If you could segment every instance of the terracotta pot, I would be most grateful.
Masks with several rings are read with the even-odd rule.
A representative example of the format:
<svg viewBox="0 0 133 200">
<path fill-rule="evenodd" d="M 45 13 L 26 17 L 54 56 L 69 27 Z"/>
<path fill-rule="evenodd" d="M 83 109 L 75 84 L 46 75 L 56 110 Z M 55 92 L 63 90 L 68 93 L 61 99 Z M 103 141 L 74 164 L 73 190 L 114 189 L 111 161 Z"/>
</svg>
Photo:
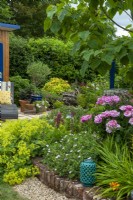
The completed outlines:
<svg viewBox="0 0 133 200">
<path fill-rule="evenodd" d="M 35 105 L 33 104 L 28 104 L 30 103 L 26 104 L 25 105 L 25 109 L 30 110 L 34 110 L 35 109 Z"/>
<path fill-rule="evenodd" d="M 27 100 L 19 100 L 20 108 L 21 108 L 21 112 L 24 112 L 25 109 L 25 105 L 31 103 Z"/>
</svg>

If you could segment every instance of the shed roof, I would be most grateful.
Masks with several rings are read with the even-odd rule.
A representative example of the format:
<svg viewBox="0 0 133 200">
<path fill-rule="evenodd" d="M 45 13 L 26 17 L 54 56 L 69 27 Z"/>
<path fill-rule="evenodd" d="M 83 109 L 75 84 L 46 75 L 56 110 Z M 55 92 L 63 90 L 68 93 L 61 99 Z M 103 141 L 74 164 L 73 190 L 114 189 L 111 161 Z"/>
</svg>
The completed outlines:
<svg viewBox="0 0 133 200">
<path fill-rule="evenodd" d="M 8 24 L 4 23 L 0 23 L 0 30 L 11 31 L 18 29 L 20 29 L 20 26 L 18 25 Z"/>
</svg>

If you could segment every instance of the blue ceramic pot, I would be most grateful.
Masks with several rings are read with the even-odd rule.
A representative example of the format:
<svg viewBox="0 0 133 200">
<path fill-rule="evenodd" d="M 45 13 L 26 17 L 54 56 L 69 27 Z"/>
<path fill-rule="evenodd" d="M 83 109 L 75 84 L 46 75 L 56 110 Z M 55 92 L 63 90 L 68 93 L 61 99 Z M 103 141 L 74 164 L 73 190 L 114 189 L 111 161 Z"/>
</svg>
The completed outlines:
<svg viewBox="0 0 133 200">
<path fill-rule="evenodd" d="M 31 95 L 31 102 L 40 101 L 42 100 L 42 96 L 40 95 Z"/>
</svg>

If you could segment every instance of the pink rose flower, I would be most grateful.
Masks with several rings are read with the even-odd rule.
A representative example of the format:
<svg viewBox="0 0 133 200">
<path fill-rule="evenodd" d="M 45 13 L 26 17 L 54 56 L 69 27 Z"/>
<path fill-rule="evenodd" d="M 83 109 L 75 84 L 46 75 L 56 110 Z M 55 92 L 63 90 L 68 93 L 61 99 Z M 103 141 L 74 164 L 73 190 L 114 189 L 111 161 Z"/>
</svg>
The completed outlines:
<svg viewBox="0 0 133 200">
<path fill-rule="evenodd" d="M 92 115 L 85 115 L 81 117 L 80 122 L 85 122 L 91 119 L 92 117 Z"/>
<path fill-rule="evenodd" d="M 132 115 L 132 111 L 128 110 L 127 109 L 124 113 L 124 116 L 127 117 L 131 117 Z"/>
<path fill-rule="evenodd" d="M 106 125 L 106 132 L 111 133 L 113 130 L 120 129 L 121 126 L 118 124 L 116 120 L 110 120 Z"/>
<path fill-rule="evenodd" d="M 129 123 L 132 125 L 133 125 L 133 117 L 129 119 Z"/>
<path fill-rule="evenodd" d="M 119 109 L 123 111 L 128 111 L 126 110 L 131 111 L 133 108 L 133 106 L 129 105 L 122 105 L 124 106 L 120 106 Z"/>
<path fill-rule="evenodd" d="M 115 95 L 113 96 L 112 97 L 113 101 L 116 103 L 120 102 L 120 97 L 116 95 Z"/>
</svg>

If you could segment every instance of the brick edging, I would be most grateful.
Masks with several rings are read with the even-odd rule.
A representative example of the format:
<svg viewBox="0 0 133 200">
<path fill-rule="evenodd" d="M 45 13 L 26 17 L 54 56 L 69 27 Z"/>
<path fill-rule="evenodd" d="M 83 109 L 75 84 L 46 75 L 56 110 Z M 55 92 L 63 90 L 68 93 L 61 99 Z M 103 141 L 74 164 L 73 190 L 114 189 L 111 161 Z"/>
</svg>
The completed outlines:
<svg viewBox="0 0 133 200">
<path fill-rule="evenodd" d="M 43 159 L 39 158 L 35 158 L 37 159 L 33 159 L 33 164 L 39 168 L 40 174 L 37 176 L 40 181 L 49 187 L 60 193 L 64 194 L 66 197 L 71 198 L 79 199 L 84 200 L 99 200 L 101 199 L 98 193 L 99 188 L 97 186 L 91 187 L 85 187 L 79 182 L 74 182 L 70 180 L 63 178 L 60 177 L 52 171 L 48 169 L 48 167 L 42 164 L 41 161 Z"/>
</svg>

